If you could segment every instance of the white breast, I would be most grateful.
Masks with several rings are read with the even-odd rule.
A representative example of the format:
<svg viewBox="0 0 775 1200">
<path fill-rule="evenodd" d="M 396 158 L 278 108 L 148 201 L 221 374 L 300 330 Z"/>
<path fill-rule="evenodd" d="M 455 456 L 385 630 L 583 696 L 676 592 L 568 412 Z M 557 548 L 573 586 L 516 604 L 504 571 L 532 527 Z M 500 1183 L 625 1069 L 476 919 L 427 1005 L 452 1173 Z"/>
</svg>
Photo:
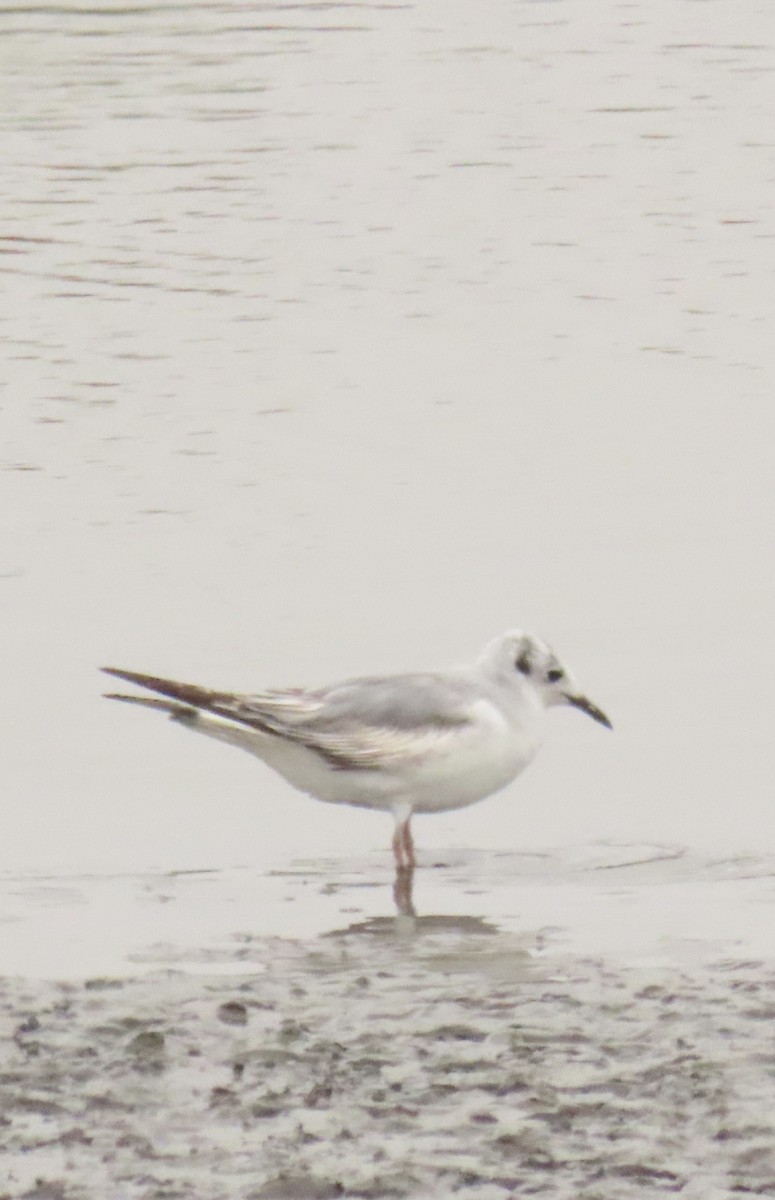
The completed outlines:
<svg viewBox="0 0 775 1200">
<path fill-rule="evenodd" d="M 469 805 L 501 789 L 513 780 L 530 762 L 540 747 L 543 709 L 537 708 L 521 715 L 517 724 L 489 701 L 483 700 L 477 703 L 476 722 L 472 727 L 459 735 L 444 755 L 439 755 L 413 771 L 405 780 L 407 797 L 417 812 L 443 811 Z"/>
</svg>

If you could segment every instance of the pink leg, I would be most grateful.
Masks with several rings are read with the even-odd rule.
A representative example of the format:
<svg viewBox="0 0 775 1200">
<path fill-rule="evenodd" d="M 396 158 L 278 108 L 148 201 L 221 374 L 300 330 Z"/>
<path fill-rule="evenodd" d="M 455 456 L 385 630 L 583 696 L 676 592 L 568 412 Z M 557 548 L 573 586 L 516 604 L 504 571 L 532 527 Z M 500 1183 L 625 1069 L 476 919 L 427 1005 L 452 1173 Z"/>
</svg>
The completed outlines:
<svg viewBox="0 0 775 1200">
<path fill-rule="evenodd" d="M 396 870 L 401 870 L 403 863 L 403 845 L 401 839 L 401 826 L 396 826 L 396 832 L 392 836 L 392 850 L 393 856 L 396 860 Z"/>
<path fill-rule="evenodd" d="M 416 915 L 413 904 L 413 889 L 414 867 L 397 867 L 393 888 L 393 895 L 398 915 L 414 917 Z"/>
<path fill-rule="evenodd" d="M 401 871 L 405 866 L 403 858 L 403 836 L 402 838 L 403 828 L 401 825 L 397 825 L 392 840 L 392 846 L 397 870 Z"/>
<path fill-rule="evenodd" d="M 414 869 L 416 864 L 413 839 L 410 824 L 411 816 L 403 824 L 401 828 L 404 853 L 407 868 Z"/>
<path fill-rule="evenodd" d="M 414 868 L 415 864 L 414 846 L 410 827 L 411 813 L 404 820 L 397 823 L 392 842 L 397 870 L 410 870 Z"/>
</svg>

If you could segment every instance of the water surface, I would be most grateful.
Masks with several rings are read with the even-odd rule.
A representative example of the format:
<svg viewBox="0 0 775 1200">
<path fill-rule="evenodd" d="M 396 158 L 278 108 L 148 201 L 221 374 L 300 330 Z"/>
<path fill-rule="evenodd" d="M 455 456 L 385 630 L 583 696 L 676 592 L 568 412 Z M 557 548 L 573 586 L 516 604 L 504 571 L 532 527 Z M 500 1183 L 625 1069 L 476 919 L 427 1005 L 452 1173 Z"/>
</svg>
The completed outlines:
<svg viewBox="0 0 775 1200">
<path fill-rule="evenodd" d="M 473 8 L 467 4 L 139 3 L 8 8 L 0 14 L 0 135 L 4 208 L 0 231 L 4 286 L 0 461 L 3 774 L 0 864 L 6 872 L 281 867 L 296 857 L 342 856 L 387 848 L 389 823 L 371 815 L 313 805 L 252 761 L 100 700 L 102 662 L 242 689 L 455 662 L 510 625 L 529 627 L 554 642 L 617 726 L 613 738 L 572 713 L 552 713 L 548 749 L 522 781 L 486 805 L 419 824 L 430 857 L 451 847 L 515 849 L 646 838 L 695 846 L 772 849 L 771 329 L 773 275 L 771 87 L 775 62 L 769 7 L 759 2 L 608 5 L 535 0 Z"/>
</svg>

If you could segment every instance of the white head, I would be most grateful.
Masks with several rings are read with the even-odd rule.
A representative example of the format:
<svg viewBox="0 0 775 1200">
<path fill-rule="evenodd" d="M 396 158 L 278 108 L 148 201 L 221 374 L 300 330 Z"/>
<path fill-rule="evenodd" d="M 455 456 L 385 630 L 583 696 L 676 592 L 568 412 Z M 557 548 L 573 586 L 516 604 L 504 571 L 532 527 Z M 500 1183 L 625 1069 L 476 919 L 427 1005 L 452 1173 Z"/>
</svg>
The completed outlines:
<svg viewBox="0 0 775 1200">
<path fill-rule="evenodd" d="M 479 659 L 488 669 L 507 682 L 520 680 L 531 685 L 546 707 L 563 704 L 568 704 L 578 708 L 608 728 L 612 728 L 611 722 L 602 711 L 581 693 L 571 672 L 546 643 L 539 638 L 519 630 L 511 630 L 488 644 Z"/>
</svg>

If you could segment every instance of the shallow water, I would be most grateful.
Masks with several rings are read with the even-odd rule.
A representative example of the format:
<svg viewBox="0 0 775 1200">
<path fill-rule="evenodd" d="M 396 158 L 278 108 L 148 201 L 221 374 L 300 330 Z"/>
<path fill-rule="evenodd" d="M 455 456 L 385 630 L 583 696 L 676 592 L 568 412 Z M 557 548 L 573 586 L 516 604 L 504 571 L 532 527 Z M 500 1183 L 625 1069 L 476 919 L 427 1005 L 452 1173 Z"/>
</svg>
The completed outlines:
<svg viewBox="0 0 775 1200">
<path fill-rule="evenodd" d="M 633 845 L 593 845 L 530 853 L 450 853 L 418 869 L 410 884 L 394 879 L 384 855 L 357 860 L 300 861 L 278 871 L 212 870 L 135 875 L 21 876 L 5 878 L 1 888 L 0 956 L 4 974 L 55 979 L 134 974 L 165 965 L 180 971 L 227 973 L 244 970 L 243 941 L 271 947 L 277 939 L 384 938 L 388 947 L 413 945 L 418 953 L 439 934 L 448 940 L 447 953 L 480 971 L 494 969 L 519 946 L 521 959 L 535 963 L 545 958 L 595 956 L 628 966 L 705 966 L 721 959 L 770 962 L 774 959 L 775 859 L 759 856 L 704 857 L 677 846 Z M 266 961 L 250 953 L 251 970 L 265 970 Z"/>
</svg>

